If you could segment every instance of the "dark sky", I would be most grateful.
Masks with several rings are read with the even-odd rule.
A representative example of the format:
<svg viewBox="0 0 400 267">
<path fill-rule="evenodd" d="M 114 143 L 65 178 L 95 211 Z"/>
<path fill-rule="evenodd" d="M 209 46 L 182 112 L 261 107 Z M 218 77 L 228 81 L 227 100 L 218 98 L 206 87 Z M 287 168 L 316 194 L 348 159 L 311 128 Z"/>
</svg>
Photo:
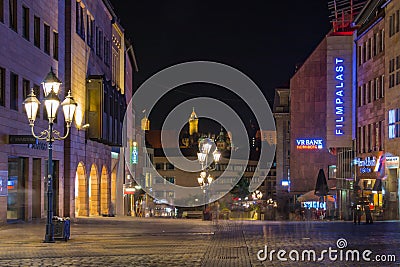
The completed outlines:
<svg viewBox="0 0 400 267">
<path fill-rule="evenodd" d="M 327 0 L 316 0 L 298 1 L 292 0 L 264 1 L 224 1 L 218 0 L 210 1 L 206 0 L 200 1 L 143 1 L 111 0 L 114 7 L 128 38 L 132 40 L 137 60 L 139 71 L 136 76 L 135 86 L 138 86 L 152 75 L 165 68 L 181 62 L 200 60 L 214 61 L 226 64 L 238 69 L 250 77 L 261 89 L 271 104 L 272 104 L 274 88 L 288 84 L 290 78 L 294 72 L 295 65 L 304 61 L 328 32 L 330 28 L 328 5 Z M 182 88 L 179 92 L 188 91 L 188 98 L 192 97 L 189 88 Z"/>
</svg>

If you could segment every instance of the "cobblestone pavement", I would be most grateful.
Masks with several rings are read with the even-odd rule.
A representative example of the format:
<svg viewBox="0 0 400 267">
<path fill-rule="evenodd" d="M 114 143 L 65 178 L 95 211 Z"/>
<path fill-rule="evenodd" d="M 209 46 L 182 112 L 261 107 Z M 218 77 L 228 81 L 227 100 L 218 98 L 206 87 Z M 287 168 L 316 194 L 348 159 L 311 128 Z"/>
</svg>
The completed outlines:
<svg viewBox="0 0 400 267">
<path fill-rule="evenodd" d="M 354 225 L 350 222 L 272 222 L 250 221 L 229 221 L 209 222 L 198 220 L 139 218 L 78 218 L 71 225 L 71 238 L 68 242 L 60 241 L 50 244 L 42 242 L 45 230 L 45 222 L 9 224 L 0 228 L 0 266 L 206 266 L 322 266 L 400 266 L 400 222 L 377 222 L 371 225 Z M 320 257 L 323 250 L 329 250 L 329 246 L 338 257 L 335 261 L 330 259 L 328 253 L 323 254 L 324 258 L 320 261 L 313 261 L 311 250 L 316 252 L 316 260 Z M 357 249 L 360 253 L 360 261 L 346 261 L 346 253 Z M 396 262 L 374 262 L 376 255 L 383 257 L 396 256 Z M 364 250 L 371 250 L 370 262 L 363 261 L 361 257 Z M 292 261 L 296 256 L 295 250 L 299 252 L 299 261 Z M 278 255 L 288 260 L 284 261 L 278 260 Z M 266 256 L 264 261 L 259 260 L 257 253 L 260 258 Z M 306 260 L 301 260 L 303 251 Z"/>
</svg>

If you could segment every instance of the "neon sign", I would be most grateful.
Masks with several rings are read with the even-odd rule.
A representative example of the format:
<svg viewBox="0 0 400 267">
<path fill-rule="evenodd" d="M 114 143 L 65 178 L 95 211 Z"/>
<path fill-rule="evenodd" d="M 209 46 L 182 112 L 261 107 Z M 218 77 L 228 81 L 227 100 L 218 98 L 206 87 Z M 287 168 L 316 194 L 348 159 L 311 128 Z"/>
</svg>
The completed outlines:
<svg viewBox="0 0 400 267">
<path fill-rule="evenodd" d="M 367 157 L 363 160 L 359 159 L 361 158 L 356 158 L 356 162 L 355 163 L 359 166 L 359 170 L 360 174 L 364 174 L 371 173 L 376 170 L 375 169 L 377 165 L 377 161 L 376 157 Z"/>
<path fill-rule="evenodd" d="M 319 150 L 323 148 L 323 140 L 321 139 L 296 139 L 296 149 L 301 150 Z"/>
<path fill-rule="evenodd" d="M 310 201 L 305 201 L 307 202 L 302 202 L 304 208 L 309 209 L 313 208 L 317 209 L 321 209 L 326 210 L 326 202 Z"/>
<path fill-rule="evenodd" d="M 344 124 L 344 89 L 345 85 L 344 72 L 344 60 L 340 58 L 335 58 L 335 80 L 336 84 L 335 89 L 336 87 L 335 94 L 335 134 L 338 135 L 342 135 L 344 134 L 343 130 Z"/>
<path fill-rule="evenodd" d="M 138 162 L 138 153 L 137 142 L 133 142 L 131 145 L 131 164 L 137 164 Z"/>
</svg>

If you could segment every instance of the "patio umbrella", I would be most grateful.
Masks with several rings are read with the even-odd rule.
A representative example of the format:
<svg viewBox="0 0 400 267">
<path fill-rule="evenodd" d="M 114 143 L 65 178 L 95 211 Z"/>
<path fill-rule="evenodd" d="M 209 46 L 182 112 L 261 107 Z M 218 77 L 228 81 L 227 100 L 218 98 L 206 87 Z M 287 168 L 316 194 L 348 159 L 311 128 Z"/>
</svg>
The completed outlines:
<svg viewBox="0 0 400 267">
<path fill-rule="evenodd" d="M 329 190 L 325 174 L 323 169 L 320 169 L 318 175 L 315 188 L 315 195 L 322 197 L 328 195 L 329 191 Z"/>
<path fill-rule="evenodd" d="M 297 198 L 297 199 L 299 202 L 314 201 L 318 201 L 320 200 L 320 196 L 315 195 L 315 190 L 311 190 L 311 191 L 305 193 Z M 335 200 L 333 196 L 330 195 L 326 197 L 326 201 L 329 202 L 335 202 Z"/>
</svg>

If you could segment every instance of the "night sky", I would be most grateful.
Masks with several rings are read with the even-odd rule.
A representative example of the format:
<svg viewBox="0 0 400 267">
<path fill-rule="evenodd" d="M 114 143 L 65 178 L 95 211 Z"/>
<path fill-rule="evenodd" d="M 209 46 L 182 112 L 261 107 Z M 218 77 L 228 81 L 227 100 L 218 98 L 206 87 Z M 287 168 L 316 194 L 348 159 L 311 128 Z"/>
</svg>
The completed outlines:
<svg viewBox="0 0 400 267">
<path fill-rule="evenodd" d="M 126 35 L 133 43 L 139 70 L 135 77 L 135 87 L 139 86 L 152 75 L 165 68 L 181 62 L 201 60 L 214 61 L 226 64 L 238 69 L 250 77 L 263 92 L 270 104 L 272 104 L 275 87 L 287 86 L 297 64 L 303 62 L 310 54 L 324 37 L 330 29 L 328 3 L 322 0 L 297 1 L 291 0 L 267 1 L 187 1 L 135 1 L 111 0 L 122 25 L 126 31 Z M 215 97 L 235 107 L 241 107 L 242 103 L 233 96 L 221 90 L 216 91 L 213 86 L 202 84 L 181 87 L 168 95 L 158 106 L 165 113 L 179 102 L 197 95 Z M 162 114 L 151 113 L 152 127 L 159 128 L 160 124 L 163 119 Z M 250 115 L 242 117 L 247 121 L 251 118 L 251 110 L 247 108 L 245 113 Z"/>
</svg>

